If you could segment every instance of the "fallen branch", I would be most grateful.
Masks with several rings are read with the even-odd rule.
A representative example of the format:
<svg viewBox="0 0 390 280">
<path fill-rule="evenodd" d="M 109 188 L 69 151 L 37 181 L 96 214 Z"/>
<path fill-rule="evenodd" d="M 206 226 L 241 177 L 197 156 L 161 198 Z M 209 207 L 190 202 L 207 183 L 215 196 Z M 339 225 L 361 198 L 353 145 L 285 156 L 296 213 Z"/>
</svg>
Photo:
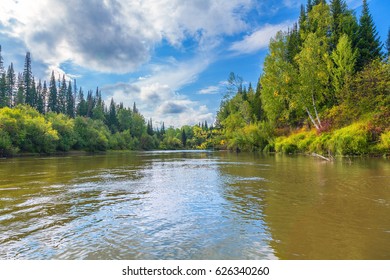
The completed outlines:
<svg viewBox="0 0 390 280">
<path fill-rule="evenodd" d="M 317 157 L 324 160 L 328 161 L 332 161 L 332 159 L 330 158 L 328 158 L 324 156 L 314 153 L 312 153 L 312 156 Z"/>
</svg>

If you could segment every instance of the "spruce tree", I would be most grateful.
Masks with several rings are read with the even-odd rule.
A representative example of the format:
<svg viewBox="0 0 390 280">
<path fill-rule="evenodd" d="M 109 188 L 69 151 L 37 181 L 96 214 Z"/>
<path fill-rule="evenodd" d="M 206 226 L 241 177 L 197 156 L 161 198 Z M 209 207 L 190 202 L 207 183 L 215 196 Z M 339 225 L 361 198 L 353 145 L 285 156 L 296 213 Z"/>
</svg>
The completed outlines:
<svg viewBox="0 0 390 280">
<path fill-rule="evenodd" d="M 368 4 L 367 0 L 363 0 L 363 8 L 359 23 L 358 37 L 359 39 L 357 46 L 359 50 L 359 55 L 357 61 L 357 66 L 358 70 L 362 70 L 365 66 L 375 59 L 379 59 L 382 57 L 381 50 L 382 46 L 379 39 L 378 33 L 372 17 L 370 13 Z"/>
<path fill-rule="evenodd" d="M 153 136 L 154 132 L 153 130 L 152 119 L 150 119 L 147 124 L 147 134 L 150 134 L 148 135 Z"/>
<path fill-rule="evenodd" d="M 44 110 L 45 114 L 47 112 L 47 108 L 48 96 L 48 90 L 46 81 L 44 81 L 43 84 L 42 92 L 41 96 L 42 95 Z"/>
<path fill-rule="evenodd" d="M 36 107 L 38 111 L 42 114 L 46 113 L 45 112 L 44 100 L 43 95 L 43 90 L 41 80 L 39 80 L 36 90 L 37 98 L 37 102 Z"/>
<path fill-rule="evenodd" d="M 138 110 L 136 106 L 136 104 L 134 101 L 133 106 L 133 112 L 134 114 L 138 113 Z"/>
<path fill-rule="evenodd" d="M 49 89 L 48 106 L 48 112 L 59 112 L 58 105 L 58 98 L 56 82 L 54 74 L 54 71 L 52 71 L 52 73 L 49 85 Z"/>
<path fill-rule="evenodd" d="M 347 5 L 345 1 L 343 0 L 332 0 L 330 4 L 330 8 L 332 17 L 331 34 L 332 32 L 331 44 L 331 48 L 334 49 L 338 43 L 339 39 L 344 32 L 343 27 L 343 18 L 348 12 Z"/>
<path fill-rule="evenodd" d="M 17 92 L 15 100 L 15 105 L 24 104 L 25 104 L 25 98 L 24 83 L 23 74 L 21 73 L 18 74 L 17 87 Z"/>
<path fill-rule="evenodd" d="M 87 104 L 84 97 L 84 93 L 82 87 L 79 88 L 78 98 L 77 98 L 78 100 L 77 109 L 76 109 L 78 117 L 79 116 L 83 116 L 84 118 L 87 114 Z"/>
<path fill-rule="evenodd" d="M 87 101 L 86 99 L 87 105 L 87 117 L 92 118 L 93 112 L 93 110 L 95 107 L 96 100 L 95 99 L 93 96 L 93 94 L 92 90 L 89 90 L 87 93 Z"/>
<path fill-rule="evenodd" d="M 103 100 L 102 99 L 101 92 L 98 87 L 96 90 L 94 101 L 95 99 L 95 104 L 93 109 L 92 110 L 92 117 L 93 119 L 105 121 L 105 108 Z"/>
<path fill-rule="evenodd" d="M 8 103 L 7 96 L 6 79 L 6 75 L 4 72 L 0 74 L 0 108 L 6 107 Z"/>
<path fill-rule="evenodd" d="M 13 107 L 15 97 L 17 88 L 16 89 L 17 80 L 16 82 L 16 77 L 13 66 L 13 63 L 11 63 L 7 71 L 7 93 L 8 105 L 10 108 Z"/>
<path fill-rule="evenodd" d="M 295 56 L 299 53 L 302 45 L 302 42 L 298 28 L 298 26 L 295 22 L 291 31 L 290 29 L 287 36 L 287 58 L 289 62 L 296 66 Z"/>
<path fill-rule="evenodd" d="M 24 85 L 24 89 L 25 103 L 33 107 L 35 107 L 36 99 L 35 101 L 34 90 L 32 83 L 33 83 L 33 78 L 31 66 L 31 56 L 30 52 L 27 52 L 26 54 L 24 68 L 23 77 Z"/>
<path fill-rule="evenodd" d="M 118 121 L 116 111 L 116 105 L 113 98 L 111 98 L 110 107 L 109 105 L 109 110 L 108 114 L 107 123 L 111 131 L 112 132 L 114 133 L 118 131 Z"/>
<path fill-rule="evenodd" d="M 72 118 L 76 117 L 75 116 L 74 95 L 73 97 L 72 86 L 71 81 L 69 81 L 68 84 L 66 96 L 66 115 L 67 115 Z"/>
<path fill-rule="evenodd" d="M 63 75 L 61 83 L 59 80 L 59 88 L 57 104 L 58 104 L 58 111 L 61 113 L 66 114 L 66 102 L 67 86 L 65 78 L 65 75 Z"/>
</svg>

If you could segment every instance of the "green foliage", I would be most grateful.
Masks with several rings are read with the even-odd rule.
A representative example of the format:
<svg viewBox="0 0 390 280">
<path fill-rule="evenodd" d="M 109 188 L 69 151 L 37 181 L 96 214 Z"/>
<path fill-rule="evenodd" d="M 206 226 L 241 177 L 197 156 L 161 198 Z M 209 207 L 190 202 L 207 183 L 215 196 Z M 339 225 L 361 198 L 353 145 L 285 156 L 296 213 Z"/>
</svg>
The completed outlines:
<svg viewBox="0 0 390 280">
<path fill-rule="evenodd" d="M 76 134 L 74 130 L 74 120 L 63 114 L 50 113 L 46 115 L 46 119 L 52 124 L 53 129 L 57 131 L 59 138 L 56 149 L 59 151 L 67 151 L 71 150 L 76 143 L 77 139 Z"/>
<path fill-rule="evenodd" d="M 294 99 L 302 110 L 306 111 L 315 127 L 319 130 L 322 126 L 318 115 L 320 111 L 325 104 L 331 104 L 331 96 L 329 92 L 329 83 L 330 77 L 329 66 L 331 63 L 329 56 L 327 52 L 326 38 L 317 36 L 314 32 L 308 35 L 308 36 L 303 45 L 303 49 L 296 58 L 299 66 L 299 91 L 294 97 Z M 313 116 L 317 117 L 315 120 Z"/>
<path fill-rule="evenodd" d="M 12 140 L 10 136 L 7 132 L 0 128 L 0 157 L 12 155 L 16 154 L 18 151 L 19 150 L 12 145 Z"/>
<path fill-rule="evenodd" d="M 275 38 L 270 40 L 269 53 L 265 58 L 263 74 L 260 79 L 262 88 L 261 93 L 261 100 L 263 108 L 270 123 L 276 126 L 278 122 L 286 123 L 290 116 L 292 111 L 297 109 L 296 103 L 290 101 L 296 92 L 297 76 L 296 68 L 292 64 L 288 62 L 288 43 L 286 34 L 282 32 L 278 32 Z"/>
<path fill-rule="evenodd" d="M 357 108 L 362 114 L 376 111 L 376 110 L 382 106 L 390 106 L 390 64 L 375 60 L 368 65 L 360 72 L 355 75 L 351 83 L 345 88 L 343 93 L 347 98 L 346 102 L 348 106 Z"/>
<path fill-rule="evenodd" d="M 386 154 L 390 154 L 390 131 L 383 133 L 380 137 L 380 141 L 377 147 L 377 148 L 381 153 Z"/>
<path fill-rule="evenodd" d="M 49 153 L 54 152 L 56 147 L 56 142 L 58 139 L 58 133 L 52 127 L 51 123 L 46 121 L 44 117 L 35 110 L 28 106 L 18 106 L 17 108 L 11 109 L 7 107 L 0 109 L 0 129 L 1 129 L 8 134 L 12 142 L 12 146 L 24 152 Z M 3 138 L 6 139 L 5 134 L 3 134 Z M 5 143 L 8 141 L 4 139 Z"/>
<path fill-rule="evenodd" d="M 234 133 L 233 132 L 232 138 L 228 140 L 228 148 L 234 150 L 257 151 L 261 151 L 268 145 L 270 137 L 268 125 L 264 122 L 261 123 L 245 125 L 242 129 L 238 130 Z"/>
<path fill-rule="evenodd" d="M 76 147 L 90 152 L 100 151 L 104 151 L 108 149 L 109 145 L 108 140 L 110 136 L 110 133 L 108 129 L 102 121 L 83 117 L 76 117 L 74 123 L 76 136 L 77 138 Z"/>
<path fill-rule="evenodd" d="M 349 81 L 354 73 L 355 66 L 357 54 L 357 50 L 353 51 L 352 44 L 347 35 L 343 34 L 340 38 L 337 45 L 335 50 L 331 53 L 331 58 L 334 64 L 330 66 L 333 86 L 339 103 L 343 102 L 343 97 L 339 95 L 345 83 Z"/>
<path fill-rule="evenodd" d="M 276 139 L 275 144 L 275 149 L 277 152 L 290 153 L 305 152 L 309 150 L 310 145 L 314 142 L 316 137 L 316 133 L 313 131 L 303 131 L 291 135 L 287 137 L 280 137 Z"/>
<path fill-rule="evenodd" d="M 370 134 L 365 123 L 359 122 L 335 131 L 332 135 L 332 137 L 329 141 L 329 149 L 333 154 L 340 155 L 361 155 L 368 154 L 370 150 Z"/>
</svg>

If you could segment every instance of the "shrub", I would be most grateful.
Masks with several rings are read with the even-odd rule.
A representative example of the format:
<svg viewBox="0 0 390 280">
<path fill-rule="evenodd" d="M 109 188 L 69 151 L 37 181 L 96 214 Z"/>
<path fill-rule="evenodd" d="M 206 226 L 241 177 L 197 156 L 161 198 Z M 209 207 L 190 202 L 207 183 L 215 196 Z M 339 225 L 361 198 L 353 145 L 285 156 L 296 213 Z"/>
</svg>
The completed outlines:
<svg viewBox="0 0 390 280">
<path fill-rule="evenodd" d="M 297 133 L 293 134 L 288 137 L 280 137 L 276 139 L 275 146 L 275 150 L 278 152 L 289 153 L 304 152 L 308 151 L 311 144 L 315 139 L 316 135 L 315 131 L 304 131 Z"/>
<path fill-rule="evenodd" d="M 370 139 L 370 134 L 365 123 L 359 122 L 335 131 L 329 141 L 329 147 L 330 151 L 337 155 L 361 155 L 369 153 Z"/>
</svg>

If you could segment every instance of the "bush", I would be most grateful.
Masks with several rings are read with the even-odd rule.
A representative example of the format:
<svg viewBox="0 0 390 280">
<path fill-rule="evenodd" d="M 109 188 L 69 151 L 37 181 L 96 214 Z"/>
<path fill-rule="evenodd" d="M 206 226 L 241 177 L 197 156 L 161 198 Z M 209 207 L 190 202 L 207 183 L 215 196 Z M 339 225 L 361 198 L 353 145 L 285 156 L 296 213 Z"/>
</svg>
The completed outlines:
<svg viewBox="0 0 390 280">
<path fill-rule="evenodd" d="M 18 149 L 13 146 L 12 143 L 11 138 L 8 133 L 0 128 L 0 157 L 12 155 L 16 154 L 18 151 Z"/>
<path fill-rule="evenodd" d="M 308 151 L 310 146 L 314 141 L 316 137 L 315 131 L 305 131 L 294 134 L 293 134 L 287 137 L 281 137 L 277 138 L 275 144 L 275 148 L 276 152 L 291 153 L 301 152 L 305 152 Z"/>
<path fill-rule="evenodd" d="M 110 136 L 110 132 L 103 122 L 99 120 L 93 120 L 89 118 L 81 117 L 77 117 L 75 120 L 75 131 L 77 139 L 76 148 L 83 149 L 90 152 L 100 151 L 104 151 L 108 149 L 109 145 L 108 140 Z"/>
<path fill-rule="evenodd" d="M 46 117 L 47 120 L 51 123 L 53 128 L 57 131 L 59 136 L 59 140 L 57 142 L 57 150 L 62 151 L 69 151 L 75 144 L 77 140 L 76 138 L 76 134 L 74 130 L 74 120 L 68 117 L 63 114 L 49 113 Z"/>
<path fill-rule="evenodd" d="M 17 106 L 16 108 L 12 109 L 6 107 L 0 110 L 0 128 L 7 133 L 11 142 L 11 146 L 18 148 L 22 151 L 27 152 L 50 153 L 55 151 L 56 145 L 56 141 L 59 139 L 57 131 L 53 129 L 51 123 L 46 121 L 44 117 L 36 110 L 28 106 Z M 7 137 L 3 135 L 3 146 L 8 142 Z"/>
<path fill-rule="evenodd" d="M 337 155 L 361 155 L 369 153 L 370 141 L 370 134 L 365 123 L 359 122 L 335 131 L 329 141 L 329 150 Z"/>
<path fill-rule="evenodd" d="M 388 131 L 384 133 L 380 136 L 380 141 L 376 148 L 377 148 L 378 152 L 385 154 L 390 154 L 390 131 Z"/>
</svg>

